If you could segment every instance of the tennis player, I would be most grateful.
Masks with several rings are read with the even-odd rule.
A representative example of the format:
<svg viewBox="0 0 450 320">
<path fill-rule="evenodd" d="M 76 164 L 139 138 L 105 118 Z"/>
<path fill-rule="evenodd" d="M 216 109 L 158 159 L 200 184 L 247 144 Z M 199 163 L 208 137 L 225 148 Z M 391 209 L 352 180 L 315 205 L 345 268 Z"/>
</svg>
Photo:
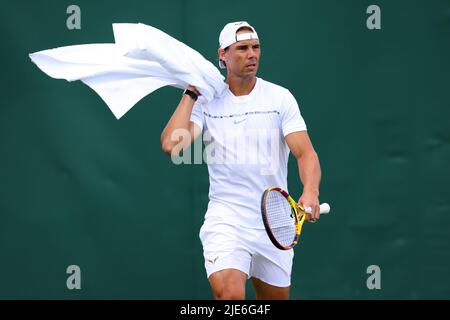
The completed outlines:
<svg viewBox="0 0 450 320">
<path fill-rule="evenodd" d="M 306 125 L 294 96 L 286 89 L 256 76 L 261 56 L 261 49 L 258 35 L 255 29 L 245 21 L 228 23 L 220 33 L 218 55 L 220 68 L 226 68 L 228 88 L 224 94 L 210 102 L 206 102 L 195 87 L 189 86 L 183 95 L 180 102 L 161 135 L 162 150 L 169 155 L 180 152 L 180 143 L 184 149 L 203 132 L 203 141 L 212 159 L 207 160 L 210 184 L 208 208 L 199 234 L 203 248 L 206 272 L 215 299 L 245 299 L 246 279 L 251 279 L 257 299 L 288 299 L 291 279 L 294 250 L 283 251 L 276 248 L 269 239 L 263 224 L 260 211 L 261 194 L 270 186 L 277 186 L 287 190 L 287 167 L 289 152 L 293 153 L 297 161 L 303 191 L 298 203 L 313 210 L 313 217 L 319 220 L 319 187 L 321 175 L 319 160 L 308 135 Z M 190 135 L 188 140 L 172 139 L 175 130 L 186 130 Z M 284 60 L 285 69 L 290 68 L 294 61 Z M 257 161 L 236 161 L 237 158 Z M 285 59 L 281 54 L 280 59 Z"/>
</svg>

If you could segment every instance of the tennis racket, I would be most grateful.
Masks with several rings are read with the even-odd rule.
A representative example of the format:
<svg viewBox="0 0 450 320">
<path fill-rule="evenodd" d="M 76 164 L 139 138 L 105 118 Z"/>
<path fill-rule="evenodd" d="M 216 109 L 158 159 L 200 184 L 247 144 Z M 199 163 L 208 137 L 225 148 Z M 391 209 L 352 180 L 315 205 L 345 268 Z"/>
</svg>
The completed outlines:
<svg viewBox="0 0 450 320">
<path fill-rule="evenodd" d="M 261 209 L 264 226 L 270 239 L 275 246 L 282 250 L 287 250 L 291 249 L 298 244 L 302 228 L 305 221 L 314 221 L 311 217 L 311 207 L 304 208 L 300 207 L 292 197 L 285 191 L 278 187 L 271 187 L 263 192 L 261 203 Z M 320 204 L 320 214 L 325 214 L 330 212 L 330 206 L 326 203 Z"/>
</svg>

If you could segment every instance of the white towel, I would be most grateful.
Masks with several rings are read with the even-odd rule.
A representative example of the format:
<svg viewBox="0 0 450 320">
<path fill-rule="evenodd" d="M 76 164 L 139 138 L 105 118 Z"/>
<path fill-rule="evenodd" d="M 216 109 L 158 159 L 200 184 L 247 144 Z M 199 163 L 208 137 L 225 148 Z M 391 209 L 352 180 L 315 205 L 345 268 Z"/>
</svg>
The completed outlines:
<svg viewBox="0 0 450 320">
<path fill-rule="evenodd" d="M 219 70 L 199 53 L 188 46 L 156 28 L 143 24 L 129 24 L 122 23 L 113 25 L 115 44 L 92 44 L 69 46 L 37 52 L 29 55 L 33 62 L 44 72 L 51 77 L 71 81 L 80 80 L 97 92 L 111 110 L 118 120 L 145 96 L 162 87 L 168 85 L 183 89 L 190 85 L 194 85 L 208 102 L 220 95 L 227 86 Z"/>
</svg>

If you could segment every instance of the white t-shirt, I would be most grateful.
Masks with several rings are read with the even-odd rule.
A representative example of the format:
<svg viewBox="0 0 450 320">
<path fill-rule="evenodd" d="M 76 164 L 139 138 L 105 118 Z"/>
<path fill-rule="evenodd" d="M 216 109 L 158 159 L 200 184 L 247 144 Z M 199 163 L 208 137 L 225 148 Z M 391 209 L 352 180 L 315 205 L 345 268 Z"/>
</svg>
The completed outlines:
<svg viewBox="0 0 450 320">
<path fill-rule="evenodd" d="M 277 186 L 287 190 L 287 164 L 290 151 L 284 137 L 293 132 L 307 130 L 306 125 L 301 115 L 297 102 L 291 93 L 284 88 L 257 77 L 256 85 L 249 95 L 243 96 L 236 96 L 227 88 L 222 96 L 208 103 L 200 97 L 194 106 L 190 120 L 203 129 L 203 139 L 205 146 L 203 153 L 203 158 L 208 165 L 210 184 L 208 209 L 204 219 L 217 219 L 251 228 L 264 228 L 261 216 L 261 197 L 265 189 L 272 186 Z"/>
</svg>

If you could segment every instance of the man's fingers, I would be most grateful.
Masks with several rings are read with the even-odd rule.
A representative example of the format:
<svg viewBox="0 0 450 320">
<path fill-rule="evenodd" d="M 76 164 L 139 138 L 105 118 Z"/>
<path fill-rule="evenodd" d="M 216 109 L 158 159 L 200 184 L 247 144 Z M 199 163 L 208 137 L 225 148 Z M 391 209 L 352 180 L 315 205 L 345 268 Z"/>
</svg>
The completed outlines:
<svg viewBox="0 0 450 320">
<path fill-rule="evenodd" d="M 305 213 L 309 214 L 309 219 L 308 217 L 309 222 L 314 222 L 316 221 L 316 217 L 314 211 L 314 207 L 310 206 L 306 206 L 308 207 L 305 207 Z"/>
<path fill-rule="evenodd" d="M 304 212 L 308 214 L 308 215 L 307 219 L 311 222 L 314 222 L 320 218 L 320 207 L 318 204 L 314 204 L 306 202 L 304 204 L 300 199 L 297 204 Z"/>
<path fill-rule="evenodd" d="M 305 213 L 311 214 L 310 215 L 310 219 L 312 223 L 320 218 L 320 207 L 316 205 L 313 205 L 309 206 L 305 206 Z"/>
<path fill-rule="evenodd" d="M 315 218 L 316 220 L 320 219 L 320 209 L 319 205 L 315 205 L 314 208 L 314 212 Z"/>
</svg>

